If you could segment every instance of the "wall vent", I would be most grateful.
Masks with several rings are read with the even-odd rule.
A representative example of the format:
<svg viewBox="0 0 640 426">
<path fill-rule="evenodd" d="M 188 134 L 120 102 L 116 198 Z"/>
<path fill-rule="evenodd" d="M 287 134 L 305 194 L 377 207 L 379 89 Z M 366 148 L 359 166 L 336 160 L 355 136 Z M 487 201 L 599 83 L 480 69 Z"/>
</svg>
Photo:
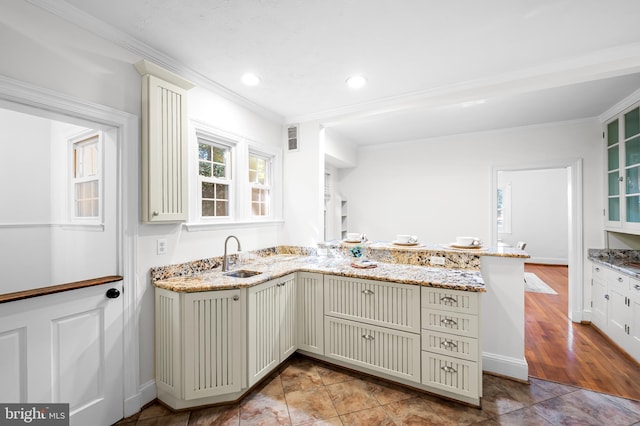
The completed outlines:
<svg viewBox="0 0 640 426">
<path fill-rule="evenodd" d="M 299 133 L 299 125 L 297 124 L 290 124 L 288 127 L 288 151 L 298 151 L 299 147 L 299 139 L 298 141 Z"/>
</svg>

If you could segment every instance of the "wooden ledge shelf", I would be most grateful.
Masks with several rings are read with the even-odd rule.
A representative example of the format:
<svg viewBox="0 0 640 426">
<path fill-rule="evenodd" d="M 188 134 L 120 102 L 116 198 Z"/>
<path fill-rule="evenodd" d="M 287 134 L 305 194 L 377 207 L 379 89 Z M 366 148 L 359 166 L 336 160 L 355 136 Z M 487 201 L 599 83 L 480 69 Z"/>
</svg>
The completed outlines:
<svg viewBox="0 0 640 426">
<path fill-rule="evenodd" d="M 52 294 L 94 286 L 115 282 L 123 280 L 123 277 L 118 275 L 112 275 L 74 282 L 56 285 L 34 289 L 10 293 L 2 294 L 0 296 L 0 303 L 5 303 L 20 300 Z"/>
</svg>

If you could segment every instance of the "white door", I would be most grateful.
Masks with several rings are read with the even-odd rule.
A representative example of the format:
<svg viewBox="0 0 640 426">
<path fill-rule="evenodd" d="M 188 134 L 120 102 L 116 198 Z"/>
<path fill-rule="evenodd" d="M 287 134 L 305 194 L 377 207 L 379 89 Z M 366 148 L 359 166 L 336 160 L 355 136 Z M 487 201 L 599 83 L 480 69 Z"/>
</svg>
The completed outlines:
<svg viewBox="0 0 640 426">
<path fill-rule="evenodd" d="M 123 418 L 123 351 L 122 326 L 123 296 L 108 298 L 107 293 L 111 288 L 122 292 L 122 281 L 39 297 L 0 304 L 0 352 L 3 361 L 0 365 L 0 374 L 3 384 L 0 388 L 0 401 L 22 403 L 70 403 L 71 425 L 110 425 Z M 111 296 L 116 296 L 112 289 Z"/>
</svg>

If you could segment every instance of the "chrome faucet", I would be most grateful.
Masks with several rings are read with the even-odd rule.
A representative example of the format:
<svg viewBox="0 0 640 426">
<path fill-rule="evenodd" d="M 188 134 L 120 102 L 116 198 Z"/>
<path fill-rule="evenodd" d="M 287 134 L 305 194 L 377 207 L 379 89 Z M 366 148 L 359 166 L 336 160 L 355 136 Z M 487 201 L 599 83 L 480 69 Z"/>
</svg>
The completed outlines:
<svg viewBox="0 0 640 426">
<path fill-rule="evenodd" d="M 227 248 L 227 244 L 229 240 L 229 239 L 234 238 L 237 242 L 237 250 L 238 252 L 242 250 L 241 245 L 239 240 L 236 236 L 232 235 L 231 235 L 226 238 L 224 245 L 224 255 L 223 260 L 222 271 L 225 272 L 228 270 L 228 265 Z"/>
</svg>

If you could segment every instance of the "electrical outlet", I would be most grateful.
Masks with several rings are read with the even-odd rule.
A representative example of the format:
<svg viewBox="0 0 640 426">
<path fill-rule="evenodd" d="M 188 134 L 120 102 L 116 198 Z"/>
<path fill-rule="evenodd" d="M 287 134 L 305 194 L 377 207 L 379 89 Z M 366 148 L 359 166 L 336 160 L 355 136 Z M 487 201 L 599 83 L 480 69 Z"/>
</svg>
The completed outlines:
<svg viewBox="0 0 640 426">
<path fill-rule="evenodd" d="M 445 265 L 445 259 L 444 257 L 432 256 L 430 258 L 430 264 L 433 265 Z"/>
<path fill-rule="evenodd" d="M 167 244 L 167 240 L 165 239 L 158 239 L 157 242 L 157 255 L 162 255 L 166 254 Z"/>
</svg>

